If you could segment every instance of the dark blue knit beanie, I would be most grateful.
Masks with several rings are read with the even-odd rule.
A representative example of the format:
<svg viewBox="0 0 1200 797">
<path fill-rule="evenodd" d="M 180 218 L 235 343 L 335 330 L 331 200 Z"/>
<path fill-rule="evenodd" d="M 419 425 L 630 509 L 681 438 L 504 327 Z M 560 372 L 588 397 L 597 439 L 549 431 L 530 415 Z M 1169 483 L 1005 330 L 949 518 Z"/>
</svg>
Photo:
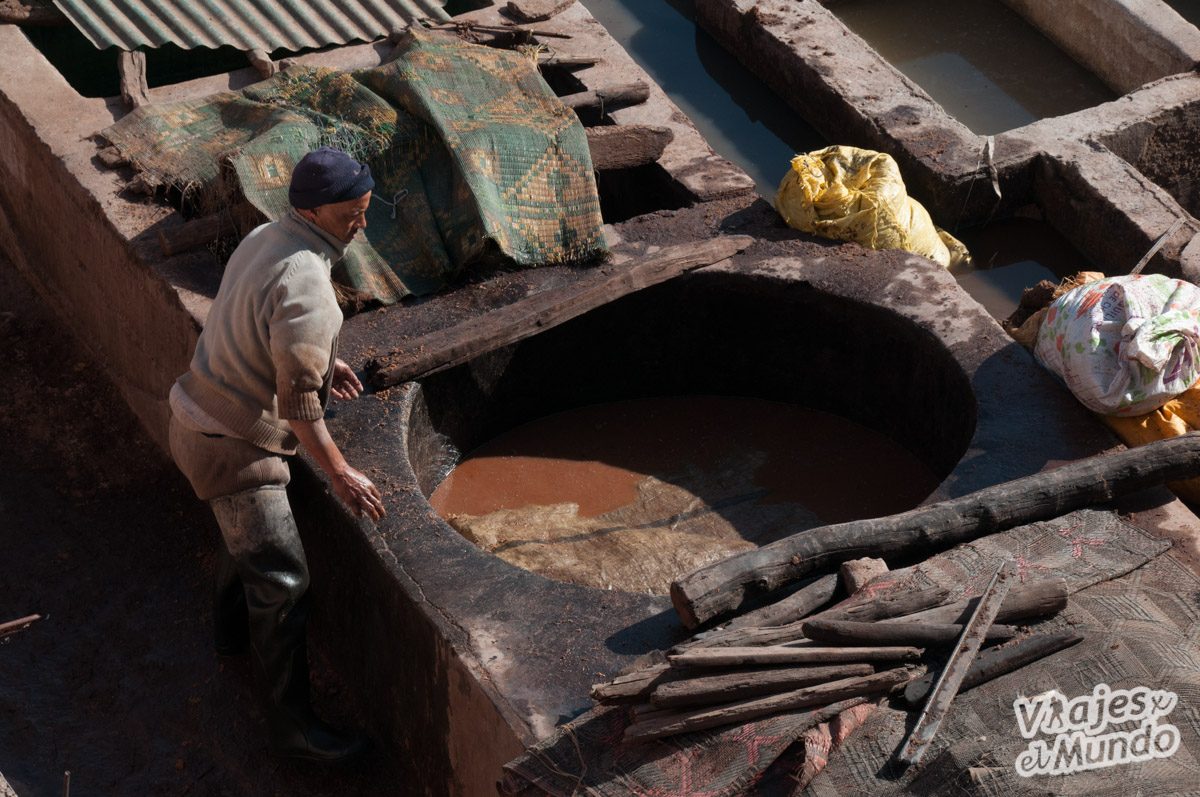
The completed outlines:
<svg viewBox="0 0 1200 797">
<path fill-rule="evenodd" d="M 290 204 L 297 209 L 312 209 L 320 206 L 359 198 L 375 187 L 368 165 L 361 164 L 342 151 L 328 147 L 322 147 L 305 155 L 297 164 L 292 174 L 288 195 Z"/>
</svg>

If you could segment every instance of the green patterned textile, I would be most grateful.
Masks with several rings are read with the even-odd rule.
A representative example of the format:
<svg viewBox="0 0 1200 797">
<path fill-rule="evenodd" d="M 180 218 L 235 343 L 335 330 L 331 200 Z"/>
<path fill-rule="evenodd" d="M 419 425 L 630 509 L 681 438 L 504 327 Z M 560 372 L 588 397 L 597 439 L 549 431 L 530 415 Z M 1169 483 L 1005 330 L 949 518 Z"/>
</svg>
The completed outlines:
<svg viewBox="0 0 1200 797">
<path fill-rule="evenodd" d="M 389 305 L 409 294 L 433 293 L 464 268 L 499 253 L 523 266 L 586 261 L 603 255 L 602 220 L 586 136 L 574 113 L 562 105 L 542 79 L 532 59 L 519 53 L 465 43 L 413 27 L 389 64 L 352 72 L 294 67 L 239 92 L 224 92 L 194 101 L 142 106 L 101 133 L 153 184 L 172 186 L 183 193 L 185 205 L 201 213 L 226 212 L 243 196 L 264 218 L 277 219 L 287 212 L 287 189 L 293 166 L 305 153 L 323 144 L 338 147 L 369 163 L 376 183 L 365 230 L 333 273 L 345 293 Z"/>
</svg>

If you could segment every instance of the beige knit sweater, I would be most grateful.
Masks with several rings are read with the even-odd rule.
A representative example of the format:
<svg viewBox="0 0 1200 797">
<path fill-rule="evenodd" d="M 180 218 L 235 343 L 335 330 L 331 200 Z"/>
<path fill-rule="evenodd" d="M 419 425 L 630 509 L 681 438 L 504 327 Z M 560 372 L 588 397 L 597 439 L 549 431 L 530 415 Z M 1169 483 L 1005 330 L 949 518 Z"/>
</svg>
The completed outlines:
<svg viewBox="0 0 1200 797">
<path fill-rule="evenodd" d="M 208 415 L 254 445 L 279 454 L 293 454 L 299 444 L 287 421 L 321 419 L 327 401 L 342 318 L 330 277 L 331 266 L 342 256 L 346 245 L 293 212 L 284 219 L 257 227 L 242 241 L 229 260 L 187 373 L 177 379 L 180 389 Z"/>
</svg>

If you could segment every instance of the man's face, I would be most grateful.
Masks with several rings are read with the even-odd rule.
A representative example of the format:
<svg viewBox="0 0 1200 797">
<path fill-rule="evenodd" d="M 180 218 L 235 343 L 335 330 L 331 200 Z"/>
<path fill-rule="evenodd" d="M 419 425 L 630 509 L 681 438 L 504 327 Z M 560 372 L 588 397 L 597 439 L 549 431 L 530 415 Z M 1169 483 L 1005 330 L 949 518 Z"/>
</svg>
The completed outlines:
<svg viewBox="0 0 1200 797">
<path fill-rule="evenodd" d="M 359 230 L 365 229 L 367 225 L 365 214 L 371 199 L 371 191 L 361 197 L 337 203 L 322 205 L 310 210 L 300 210 L 301 214 L 326 232 L 345 243 L 350 243 Z"/>
</svg>

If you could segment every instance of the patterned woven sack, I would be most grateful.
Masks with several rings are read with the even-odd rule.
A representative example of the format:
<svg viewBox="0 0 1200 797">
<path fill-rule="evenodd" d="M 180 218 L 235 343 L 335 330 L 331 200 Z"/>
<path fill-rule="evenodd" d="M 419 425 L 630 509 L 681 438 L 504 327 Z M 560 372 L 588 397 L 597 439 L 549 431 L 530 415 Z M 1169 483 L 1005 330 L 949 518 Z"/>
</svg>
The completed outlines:
<svg viewBox="0 0 1200 797">
<path fill-rule="evenodd" d="M 1057 298 L 1050 306 L 1033 350 L 1038 361 L 1063 379 L 1069 389 L 1087 408 L 1104 415 L 1130 416 L 1151 412 L 1185 391 L 1200 379 L 1200 289 L 1190 283 L 1159 275 L 1115 276 L 1083 285 Z"/>
</svg>

